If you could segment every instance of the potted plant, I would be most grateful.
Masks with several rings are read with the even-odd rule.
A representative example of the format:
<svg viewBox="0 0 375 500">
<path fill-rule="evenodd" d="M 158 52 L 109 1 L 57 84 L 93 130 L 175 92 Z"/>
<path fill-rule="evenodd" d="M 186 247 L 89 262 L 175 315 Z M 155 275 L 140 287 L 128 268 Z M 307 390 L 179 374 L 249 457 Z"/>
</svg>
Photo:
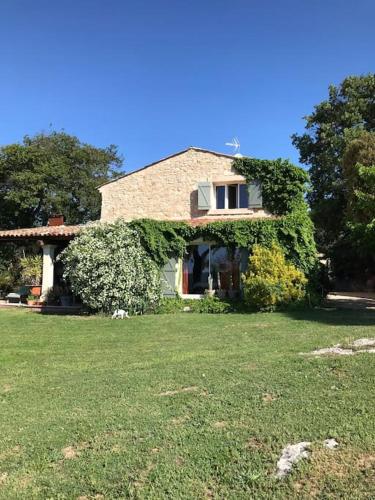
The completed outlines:
<svg viewBox="0 0 375 500">
<path fill-rule="evenodd" d="M 41 286 L 42 268 L 42 257 L 39 255 L 30 255 L 24 257 L 20 259 L 21 277 L 25 285 L 31 286 L 30 294 L 40 297 L 42 288 Z"/>
<path fill-rule="evenodd" d="M 31 294 L 29 294 L 27 298 L 27 305 L 33 306 L 38 305 L 39 301 L 39 297 L 35 295 Z"/>
</svg>

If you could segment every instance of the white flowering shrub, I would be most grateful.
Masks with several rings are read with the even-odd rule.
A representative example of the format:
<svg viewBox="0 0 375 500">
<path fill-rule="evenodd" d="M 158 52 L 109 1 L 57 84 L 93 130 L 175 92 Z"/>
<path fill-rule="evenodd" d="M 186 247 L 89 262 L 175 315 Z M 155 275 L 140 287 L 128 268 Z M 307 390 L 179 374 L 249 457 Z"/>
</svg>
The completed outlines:
<svg viewBox="0 0 375 500">
<path fill-rule="evenodd" d="M 64 276 L 69 282 L 74 293 L 81 298 L 82 302 L 90 308 L 97 311 L 112 312 L 118 308 L 127 310 L 131 313 L 142 312 L 157 305 L 161 297 L 161 283 L 160 272 L 157 266 L 143 248 L 137 230 L 130 228 L 125 222 L 119 221 L 112 224 L 105 224 L 88 227 L 76 238 L 69 245 L 59 256 L 64 266 Z"/>
</svg>

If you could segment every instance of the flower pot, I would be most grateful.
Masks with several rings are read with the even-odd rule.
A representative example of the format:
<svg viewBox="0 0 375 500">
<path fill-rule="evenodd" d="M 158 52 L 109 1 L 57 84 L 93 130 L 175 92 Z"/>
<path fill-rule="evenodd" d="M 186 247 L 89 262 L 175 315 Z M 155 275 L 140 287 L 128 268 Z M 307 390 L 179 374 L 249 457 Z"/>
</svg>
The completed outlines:
<svg viewBox="0 0 375 500">
<path fill-rule="evenodd" d="M 30 292 L 33 295 L 40 297 L 42 290 L 42 286 L 40 285 L 35 285 L 37 286 L 32 286 Z"/>
</svg>

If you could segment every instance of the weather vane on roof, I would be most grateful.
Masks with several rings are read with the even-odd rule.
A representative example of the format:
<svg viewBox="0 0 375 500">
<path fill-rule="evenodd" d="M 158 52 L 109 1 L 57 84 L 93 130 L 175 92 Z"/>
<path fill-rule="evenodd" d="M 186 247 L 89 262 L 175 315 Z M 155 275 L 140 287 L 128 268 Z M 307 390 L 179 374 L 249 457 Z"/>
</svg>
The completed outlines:
<svg viewBox="0 0 375 500">
<path fill-rule="evenodd" d="M 238 138 L 236 137 L 235 136 L 232 140 L 232 142 L 228 142 L 224 144 L 227 146 L 230 146 L 234 148 L 234 156 L 238 157 L 242 157 L 241 153 L 240 152 L 240 143 Z"/>
</svg>

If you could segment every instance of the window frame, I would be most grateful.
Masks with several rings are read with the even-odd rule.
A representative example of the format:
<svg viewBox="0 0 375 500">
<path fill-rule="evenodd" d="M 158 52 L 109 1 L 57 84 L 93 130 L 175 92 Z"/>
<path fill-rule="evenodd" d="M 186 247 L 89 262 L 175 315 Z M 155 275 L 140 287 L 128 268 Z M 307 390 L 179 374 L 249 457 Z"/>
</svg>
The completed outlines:
<svg viewBox="0 0 375 500">
<path fill-rule="evenodd" d="M 240 185 L 247 185 L 246 182 L 232 182 L 228 181 L 227 183 L 220 183 L 214 184 L 214 210 L 230 210 L 228 211 L 237 210 L 245 210 L 249 207 L 240 207 Z M 229 208 L 229 195 L 228 197 L 229 186 L 233 186 L 236 185 L 236 208 Z M 217 188 L 224 187 L 224 208 L 217 208 Z"/>
</svg>

